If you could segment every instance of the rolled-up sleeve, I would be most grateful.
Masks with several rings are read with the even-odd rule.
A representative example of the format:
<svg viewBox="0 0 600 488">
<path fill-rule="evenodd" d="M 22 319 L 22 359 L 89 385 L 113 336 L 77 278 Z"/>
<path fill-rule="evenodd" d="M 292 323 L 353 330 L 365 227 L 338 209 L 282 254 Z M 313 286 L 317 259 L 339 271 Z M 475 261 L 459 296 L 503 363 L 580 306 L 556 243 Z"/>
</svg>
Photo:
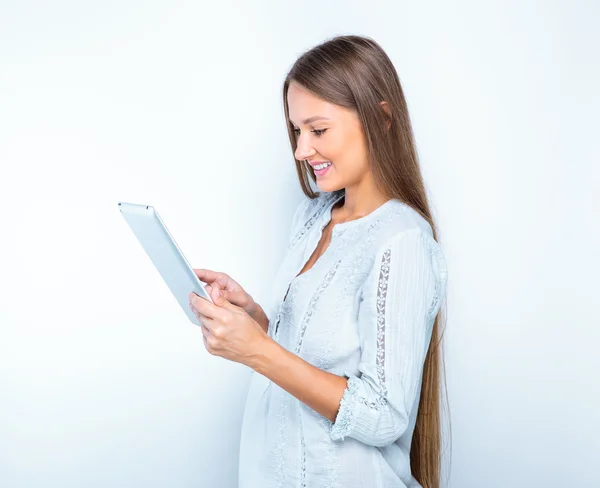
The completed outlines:
<svg viewBox="0 0 600 488">
<path fill-rule="evenodd" d="M 424 361 L 429 346 L 434 320 L 445 292 L 447 275 L 444 257 L 437 243 L 430 235 L 419 229 L 411 229 L 392 237 L 380 248 L 362 288 L 358 313 L 358 326 L 361 348 L 361 355 L 357 374 L 347 371 L 343 373 L 348 379 L 336 419 L 331 427 L 330 435 L 333 440 L 342 440 L 347 436 L 373 446 L 384 446 L 395 442 L 408 427 L 412 411 L 417 408 Z"/>
</svg>

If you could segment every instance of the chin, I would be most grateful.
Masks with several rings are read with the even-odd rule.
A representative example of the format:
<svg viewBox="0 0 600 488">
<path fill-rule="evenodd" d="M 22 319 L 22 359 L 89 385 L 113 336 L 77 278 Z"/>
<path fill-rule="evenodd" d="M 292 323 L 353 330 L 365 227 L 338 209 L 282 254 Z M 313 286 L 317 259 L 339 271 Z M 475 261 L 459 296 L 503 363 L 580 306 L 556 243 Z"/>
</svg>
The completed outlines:
<svg viewBox="0 0 600 488">
<path fill-rule="evenodd" d="M 332 192 L 336 190 L 337 186 L 327 181 L 323 180 L 317 180 L 316 184 L 319 189 L 320 190 L 326 192 Z"/>
</svg>

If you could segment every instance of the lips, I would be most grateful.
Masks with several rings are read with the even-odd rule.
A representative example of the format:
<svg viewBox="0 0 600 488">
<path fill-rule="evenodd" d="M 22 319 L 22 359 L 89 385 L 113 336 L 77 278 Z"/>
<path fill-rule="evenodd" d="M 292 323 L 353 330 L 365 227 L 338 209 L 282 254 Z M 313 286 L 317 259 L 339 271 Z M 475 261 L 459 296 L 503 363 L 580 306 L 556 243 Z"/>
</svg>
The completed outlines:
<svg viewBox="0 0 600 488">
<path fill-rule="evenodd" d="M 329 165 L 322 169 L 317 169 L 313 167 L 313 170 L 316 176 L 318 177 L 322 177 L 326 175 L 332 166 L 332 164 L 329 164 Z"/>
</svg>

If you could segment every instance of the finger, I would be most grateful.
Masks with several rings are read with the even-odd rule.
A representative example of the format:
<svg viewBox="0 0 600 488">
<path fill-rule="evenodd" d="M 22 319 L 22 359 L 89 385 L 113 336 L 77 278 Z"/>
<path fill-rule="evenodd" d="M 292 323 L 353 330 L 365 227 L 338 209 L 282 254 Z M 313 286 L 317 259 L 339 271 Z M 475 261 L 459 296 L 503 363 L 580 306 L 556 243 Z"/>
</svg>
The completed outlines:
<svg viewBox="0 0 600 488">
<path fill-rule="evenodd" d="M 203 342 L 205 346 L 205 348 L 211 355 L 213 354 L 212 349 L 212 347 L 206 336 L 203 333 Z"/>
<path fill-rule="evenodd" d="M 207 329 L 211 334 L 212 332 L 213 325 L 207 325 L 215 322 L 213 320 L 199 312 L 197 310 L 190 302 L 189 306 L 192 311 L 200 323 L 200 325 L 204 328 L 202 329 Z"/>
<path fill-rule="evenodd" d="M 190 292 L 188 296 L 188 302 L 189 306 L 197 312 L 204 313 L 205 310 L 204 305 L 206 303 L 211 303 L 210 300 L 203 295 L 199 295 L 194 292 Z"/>
<path fill-rule="evenodd" d="M 212 296 L 210 297 L 214 299 L 213 295 L 213 291 L 218 291 L 222 293 L 224 295 L 226 291 L 224 289 L 218 282 L 214 282 L 211 284 L 209 284 L 205 286 L 205 290 Z"/>
<path fill-rule="evenodd" d="M 217 279 L 217 272 L 211 271 L 213 270 L 203 269 L 193 269 L 193 270 L 198 278 L 203 281 L 207 283 L 211 283 Z"/>
<path fill-rule="evenodd" d="M 208 326 L 207 325 L 205 320 L 203 320 L 201 321 L 201 325 L 203 332 L 203 333 L 207 338 L 211 336 L 213 336 L 211 328 Z"/>
<path fill-rule="evenodd" d="M 208 293 L 212 301 L 215 305 L 218 301 L 219 296 L 224 296 L 224 294 L 222 289 L 216 282 L 212 284 L 214 285 L 208 285 L 206 288 L 207 293 Z"/>
<path fill-rule="evenodd" d="M 199 296 L 193 292 L 189 295 L 189 300 L 193 307 L 200 313 L 211 319 L 224 323 L 226 318 L 231 313 L 224 306 L 220 306 L 210 302 L 208 299 Z M 224 302 L 224 299 L 220 300 Z"/>
<path fill-rule="evenodd" d="M 242 290 L 234 291 L 223 289 L 221 289 L 222 296 L 228 301 L 233 304 L 241 307 L 245 307 L 249 303 L 252 298 L 248 293 Z"/>
<path fill-rule="evenodd" d="M 215 328 L 217 328 L 219 324 L 215 321 L 205 316 L 201 315 L 200 319 L 199 319 L 201 324 L 203 328 L 207 333 L 207 334 L 211 336 L 215 336 Z"/>
<path fill-rule="evenodd" d="M 190 309 L 201 325 L 202 325 L 203 320 L 205 320 L 205 318 L 202 314 L 198 312 L 191 302 L 188 305 Z"/>
<path fill-rule="evenodd" d="M 217 303 L 218 300 L 220 296 L 225 296 L 225 291 L 222 286 L 221 286 L 216 282 L 211 285 L 209 289 L 207 290 L 213 302 L 213 303 Z"/>
<path fill-rule="evenodd" d="M 226 287 L 228 282 L 228 277 L 225 273 L 219 272 L 214 271 L 206 269 L 193 269 L 199 279 L 204 282 L 213 285 L 217 283 L 222 287 Z"/>
<path fill-rule="evenodd" d="M 221 272 L 213 271 L 205 269 L 196 269 L 197 276 L 202 274 L 203 278 L 198 277 L 203 281 L 208 283 L 213 286 L 217 284 L 224 289 L 228 287 L 231 278 L 225 273 Z"/>
<path fill-rule="evenodd" d="M 202 333 L 210 347 L 214 350 L 216 345 L 216 342 L 218 338 L 218 336 L 213 333 L 213 330 L 211 324 L 207 325 L 206 323 L 202 323 Z M 219 324 L 215 324 L 213 320 L 213 325 L 217 326 Z"/>
</svg>

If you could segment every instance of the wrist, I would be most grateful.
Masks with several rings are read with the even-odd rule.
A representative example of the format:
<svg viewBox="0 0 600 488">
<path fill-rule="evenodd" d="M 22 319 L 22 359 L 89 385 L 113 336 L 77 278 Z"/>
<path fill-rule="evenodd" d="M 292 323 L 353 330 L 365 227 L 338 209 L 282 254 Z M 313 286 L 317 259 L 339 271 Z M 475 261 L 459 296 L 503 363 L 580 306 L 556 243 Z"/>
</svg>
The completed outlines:
<svg viewBox="0 0 600 488">
<path fill-rule="evenodd" d="M 249 315 L 253 318 L 256 319 L 256 317 L 262 309 L 259 304 L 252 299 L 251 298 L 251 303 L 246 307 L 244 307 Z"/>
<path fill-rule="evenodd" d="M 265 334 L 257 347 L 255 352 L 248 362 L 247 366 L 266 377 L 273 364 L 277 364 L 277 358 L 278 354 L 281 350 L 281 346 L 269 336 Z"/>
</svg>

